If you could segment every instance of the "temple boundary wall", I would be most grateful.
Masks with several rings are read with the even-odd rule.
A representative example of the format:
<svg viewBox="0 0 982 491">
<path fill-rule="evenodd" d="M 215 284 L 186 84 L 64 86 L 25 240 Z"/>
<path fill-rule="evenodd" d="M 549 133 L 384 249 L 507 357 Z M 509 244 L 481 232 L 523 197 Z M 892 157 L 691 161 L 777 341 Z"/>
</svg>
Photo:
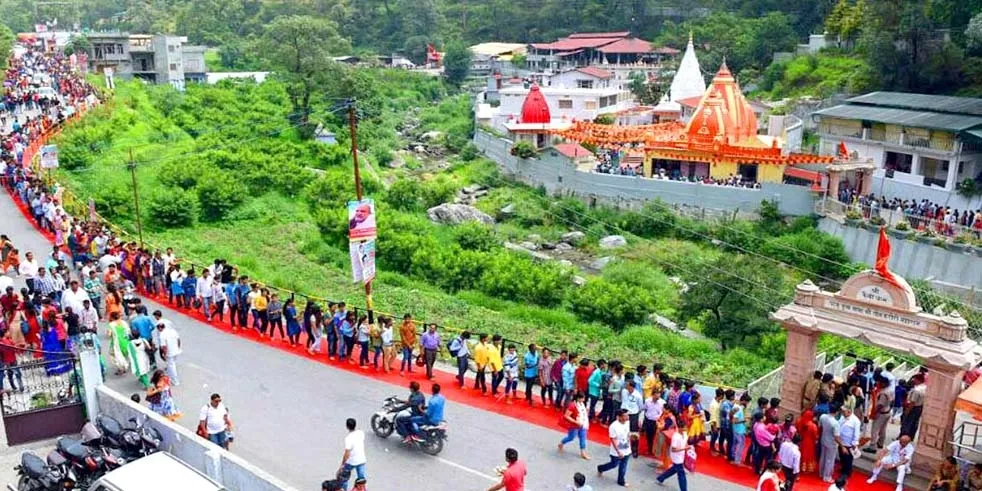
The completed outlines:
<svg viewBox="0 0 982 491">
<path fill-rule="evenodd" d="M 506 174 L 530 186 L 543 187 L 552 195 L 569 195 L 594 203 L 600 203 L 635 209 L 648 201 L 657 199 L 678 207 L 692 207 L 702 209 L 701 215 L 716 216 L 754 215 L 763 200 L 773 201 L 783 215 L 811 215 L 814 211 L 815 195 L 802 186 L 766 183 L 759 189 L 729 187 L 578 171 L 571 160 L 551 149 L 545 149 L 534 159 L 519 159 L 509 153 L 514 142 L 478 128 L 475 132 L 474 144 Z"/>
</svg>

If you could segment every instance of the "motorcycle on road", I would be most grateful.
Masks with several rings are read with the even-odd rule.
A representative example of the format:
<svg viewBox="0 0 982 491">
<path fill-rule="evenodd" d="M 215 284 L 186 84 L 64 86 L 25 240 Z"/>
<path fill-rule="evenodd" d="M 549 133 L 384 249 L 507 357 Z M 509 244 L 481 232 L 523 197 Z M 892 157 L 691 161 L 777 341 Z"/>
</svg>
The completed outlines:
<svg viewBox="0 0 982 491">
<path fill-rule="evenodd" d="M 396 418 L 402 415 L 408 416 L 408 407 L 407 402 L 396 397 L 389 397 L 383 403 L 382 408 L 371 417 L 371 426 L 374 433 L 381 438 L 388 438 L 394 431 L 403 437 L 407 436 L 401 431 L 397 431 Z M 447 425 L 445 421 L 437 425 L 420 425 L 419 439 L 410 439 L 407 444 L 417 448 L 430 455 L 436 456 L 442 451 L 447 435 Z"/>
</svg>

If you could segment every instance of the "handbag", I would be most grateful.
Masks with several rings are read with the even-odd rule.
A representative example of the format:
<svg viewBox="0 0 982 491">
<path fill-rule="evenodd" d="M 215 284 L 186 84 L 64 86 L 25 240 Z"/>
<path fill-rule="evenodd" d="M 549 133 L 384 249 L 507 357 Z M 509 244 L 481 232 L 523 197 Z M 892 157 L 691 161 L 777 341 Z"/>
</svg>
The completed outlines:
<svg viewBox="0 0 982 491">
<path fill-rule="evenodd" d="M 425 360 L 423 354 L 419 354 L 416 358 L 416 363 L 417 367 L 421 367 L 425 366 Z"/>
<path fill-rule="evenodd" d="M 30 327 L 29 323 L 25 320 L 21 320 L 20 325 L 20 327 L 22 334 L 26 336 L 30 333 Z"/>
<path fill-rule="evenodd" d="M 691 472 L 695 472 L 696 458 L 696 454 L 694 449 L 691 448 L 687 450 L 683 464 L 686 471 Z"/>
<path fill-rule="evenodd" d="M 197 435 L 205 439 L 208 439 L 209 435 L 208 436 L 207 430 L 200 425 L 198 425 L 196 432 Z"/>
</svg>

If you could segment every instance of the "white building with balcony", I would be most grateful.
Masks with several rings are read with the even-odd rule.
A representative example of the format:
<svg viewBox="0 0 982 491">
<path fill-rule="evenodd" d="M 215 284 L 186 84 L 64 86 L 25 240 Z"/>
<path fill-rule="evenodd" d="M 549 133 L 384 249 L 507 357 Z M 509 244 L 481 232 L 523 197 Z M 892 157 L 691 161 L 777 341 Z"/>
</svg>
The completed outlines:
<svg viewBox="0 0 982 491">
<path fill-rule="evenodd" d="M 557 86 L 547 86 L 539 89 L 550 109 L 552 119 L 571 122 L 577 120 L 592 120 L 602 114 L 615 113 L 636 107 L 637 104 L 632 93 L 628 90 L 615 87 L 586 88 Z M 492 110 L 490 125 L 501 132 L 509 131 L 505 124 L 520 117 L 523 105 L 530 92 L 530 87 L 520 86 L 504 87 L 499 91 L 500 105 Z"/>
<path fill-rule="evenodd" d="M 979 198 L 969 200 L 957 194 L 957 185 L 967 179 L 982 180 L 982 99 L 892 92 L 875 92 L 849 99 L 843 104 L 812 113 L 820 140 L 820 153 L 835 155 L 841 143 L 861 158 L 870 158 L 876 165 L 872 188 L 873 194 L 904 199 L 925 199 L 957 208 L 979 208 Z"/>
</svg>

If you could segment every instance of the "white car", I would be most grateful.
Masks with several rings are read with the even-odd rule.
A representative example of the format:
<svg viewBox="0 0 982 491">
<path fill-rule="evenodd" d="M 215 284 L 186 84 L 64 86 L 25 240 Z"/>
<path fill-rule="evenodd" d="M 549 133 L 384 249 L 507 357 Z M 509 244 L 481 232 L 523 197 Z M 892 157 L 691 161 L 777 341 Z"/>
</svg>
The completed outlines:
<svg viewBox="0 0 982 491">
<path fill-rule="evenodd" d="M 186 463 L 167 452 L 157 452 L 124 465 L 104 475 L 89 487 L 89 491 L 227 491 L 225 487 L 211 479 Z"/>
</svg>

